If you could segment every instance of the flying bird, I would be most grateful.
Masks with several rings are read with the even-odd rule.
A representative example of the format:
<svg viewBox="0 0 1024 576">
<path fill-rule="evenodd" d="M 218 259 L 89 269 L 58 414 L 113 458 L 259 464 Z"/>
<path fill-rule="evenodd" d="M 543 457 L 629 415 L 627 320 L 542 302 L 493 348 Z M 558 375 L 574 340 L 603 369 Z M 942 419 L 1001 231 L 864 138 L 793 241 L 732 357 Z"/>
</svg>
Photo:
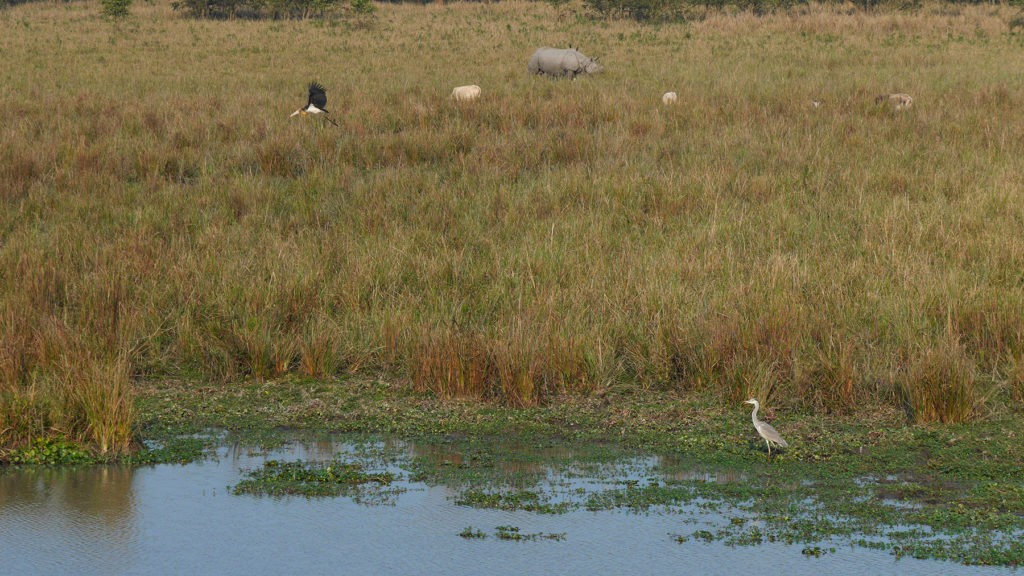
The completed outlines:
<svg viewBox="0 0 1024 576">
<path fill-rule="evenodd" d="M 307 105 L 291 114 L 292 118 L 296 115 L 317 114 L 323 113 L 325 118 L 334 125 L 339 126 L 328 114 L 329 114 L 325 107 L 327 102 L 326 92 L 324 88 L 316 82 L 312 82 L 309 87 L 309 95 Z"/>
<path fill-rule="evenodd" d="M 743 402 L 749 404 L 753 404 L 754 408 L 751 417 L 754 425 L 758 433 L 765 441 L 768 447 L 768 452 L 770 457 L 772 444 L 776 444 L 779 447 L 787 449 L 788 445 L 778 432 L 770 425 L 757 419 L 757 413 L 760 405 L 756 399 L 750 399 Z"/>
</svg>

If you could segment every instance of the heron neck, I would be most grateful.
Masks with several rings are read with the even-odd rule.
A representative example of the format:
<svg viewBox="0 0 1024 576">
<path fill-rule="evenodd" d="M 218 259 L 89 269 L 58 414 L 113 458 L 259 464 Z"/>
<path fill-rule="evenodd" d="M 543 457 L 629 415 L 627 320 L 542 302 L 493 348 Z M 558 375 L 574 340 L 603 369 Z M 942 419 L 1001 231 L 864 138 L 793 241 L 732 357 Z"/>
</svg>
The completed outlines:
<svg viewBox="0 0 1024 576">
<path fill-rule="evenodd" d="M 752 417 L 752 422 L 757 423 L 757 419 L 756 417 L 759 407 L 759 405 L 755 404 L 753 409 L 751 419 Z"/>
</svg>

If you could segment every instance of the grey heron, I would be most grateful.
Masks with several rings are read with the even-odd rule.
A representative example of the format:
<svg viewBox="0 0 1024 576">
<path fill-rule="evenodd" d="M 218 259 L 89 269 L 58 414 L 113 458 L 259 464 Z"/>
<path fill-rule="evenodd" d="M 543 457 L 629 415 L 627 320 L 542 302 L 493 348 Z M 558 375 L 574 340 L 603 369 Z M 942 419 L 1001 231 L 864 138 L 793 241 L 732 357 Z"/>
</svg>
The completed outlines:
<svg viewBox="0 0 1024 576">
<path fill-rule="evenodd" d="M 339 126 L 333 119 L 329 117 L 326 108 L 327 99 L 325 88 L 316 82 L 312 82 L 309 87 L 308 102 L 306 106 L 297 110 L 291 114 L 292 117 L 296 115 L 317 114 L 323 113 L 326 119 L 336 126 Z"/>
<path fill-rule="evenodd" d="M 751 417 L 755 428 L 760 436 L 764 439 L 768 447 L 768 452 L 770 457 L 772 444 L 775 444 L 782 448 L 787 448 L 788 445 L 778 432 L 770 425 L 757 419 L 757 413 L 760 405 L 756 399 L 750 399 L 743 402 L 754 406 Z"/>
</svg>

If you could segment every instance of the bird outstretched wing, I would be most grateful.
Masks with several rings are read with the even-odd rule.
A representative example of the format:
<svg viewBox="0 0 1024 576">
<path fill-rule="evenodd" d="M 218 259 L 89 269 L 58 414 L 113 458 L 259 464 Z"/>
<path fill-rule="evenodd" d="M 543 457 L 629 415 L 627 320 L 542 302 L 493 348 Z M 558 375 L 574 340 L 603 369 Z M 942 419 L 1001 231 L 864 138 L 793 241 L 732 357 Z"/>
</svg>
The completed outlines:
<svg viewBox="0 0 1024 576">
<path fill-rule="evenodd" d="M 309 103 L 322 110 L 326 107 L 327 99 L 325 90 L 322 86 L 315 82 L 312 82 L 309 87 Z"/>
</svg>

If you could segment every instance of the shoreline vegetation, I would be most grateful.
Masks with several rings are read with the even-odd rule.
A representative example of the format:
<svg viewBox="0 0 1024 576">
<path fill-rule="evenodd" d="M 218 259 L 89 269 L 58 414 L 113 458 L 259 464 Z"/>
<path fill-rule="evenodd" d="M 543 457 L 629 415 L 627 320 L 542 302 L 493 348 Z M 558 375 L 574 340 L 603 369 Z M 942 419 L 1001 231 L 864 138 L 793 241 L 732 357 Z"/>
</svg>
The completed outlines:
<svg viewBox="0 0 1024 576">
<path fill-rule="evenodd" d="M 748 424 L 735 406 L 752 395 L 788 422 L 880 423 L 884 439 L 921 423 L 909 435 L 1016 432 L 1024 398 L 1024 175 L 1023 38 L 1014 6 L 935 3 L 863 10 L 852 4 L 807 4 L 759 15 L 750 11 L 712 10 L 698 20 L 651 24 L 598 17 L 581 3 L 512 3 L 439 5 L 378 4 L 357 26 L 341 20 L 199 20 L 180 17 L 167 2 L 135 4 L 114 26 L 91 2 L 38 2 L 0 8 L 4 37 L 0 110 L 0 461 L 57 437 L 106 457 L 133 452 L 140 436 L 185 423 L 231 424 L 227 416 L 188 420 L 188 401 L 285 383 L 290 395 L 322 386 L 338 396 L 318 398 L 332 414 L 348 383 L 387 381 L 386 392 L 363 400 L 435 402 L 439 418 L 453 404 L 471 413 L 542 414 L 591 406 L 598 437 L 613 426 L 647 428 L 609 402 L 688 402 Z M 525 63 L 536 46 L 571 44 L 602 60 L 606 73 L 570 83 L 528 76 Z M 302 103 L 310 80 L 324 84 L 337 128 L 287 115 Z M 249 417 L 296 427 L 319 427 L 274 411 L 288 408 L 315 420 L 317 411 L 263 400 Z M 879 93 L 911 93 L 914 106 L 900 112 L 874 103 Z M 473 82 L 484 89 L 476 102 L 451 102 L 451 87 Z M 162 381 L 180 407 L 159 403 Z M 679 105 L 662 106 L 661 94 L 676 91 Z M 542 420 L 553 435 L 560 419 Z"/>
<path fill-rule="evenodd" d="M 790 442 L 790 449 L 769 456 L 750 424 L 748 407 L 721 407 L 716 396 L 611 390 L 599 397 L 569 397 L 537 407 L 517 408 L 470 400 L 439 400 L 430 393 L 379 380 L 288 379 L 202 385 L 165 380 L 138 383 L 141 429 L 151 447 L 128 460 L 129 465 L 198 460 L 226 445 L 268 454 L 285 444 L 346 445 L 329 460 L 269 460 L 231 493 L 330 495 L 386 500 L 392 491 L 378 474 L 386 461 L 403 481 L 448 486 L 457 505 L 557 515 L 579 510 L 672 514 L 700 501 L 701 510 L 729 519 L 723 524 L 701 531 L 681 518 L 679 531 L 668 534 L 674 541 L 720 542 L 728 546 L 750 546 L 768 543 L 800 544 L 813 554 L 846 545 L 890 552 L 895 556 L 990 565 L 1020 565 L 1024 559 L 1024 545 L 1016 536 L 1024 525 L 1024 454 L 1019 450 L 1020 420 L 987 421 L 964 425 L 908 426 L 904 414 L 886 407 L 867 407 L 856 418 L 773 412 L 770 418 Z M 607 482 L 565 494 L 549 482 L 548 472 L 576 474 L 600 470 Z M 618 464 L 634 472 L 635 459 L 655 463 L 643 481 L 614 481 Z M 73 465 L 82 456 L 59 444 L 34 446 L 33 455 L 58 457 Z M 0 473 L 38 474 L 39 468 L 7 468 Z M 332 471 L 364 472 L 345 480 Z"/>
</svg>

